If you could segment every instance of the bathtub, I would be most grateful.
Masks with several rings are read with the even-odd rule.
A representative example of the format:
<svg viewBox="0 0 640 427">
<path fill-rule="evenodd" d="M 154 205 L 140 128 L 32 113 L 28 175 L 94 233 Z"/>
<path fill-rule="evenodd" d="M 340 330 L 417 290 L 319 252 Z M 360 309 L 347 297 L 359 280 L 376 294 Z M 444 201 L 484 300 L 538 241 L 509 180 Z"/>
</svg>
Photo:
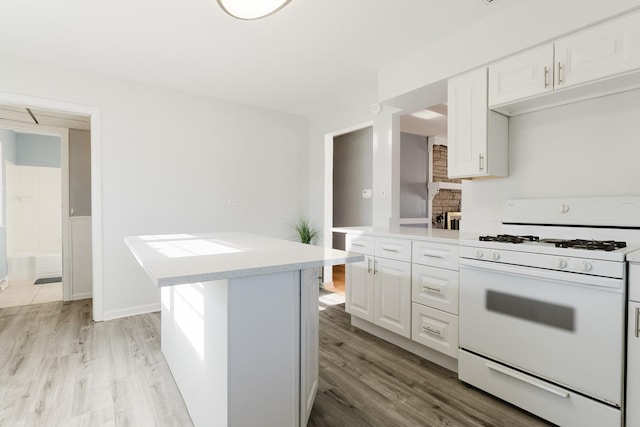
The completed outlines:
<svg viewBox="0 0 640 427">
<path fill-rule="evenodd" d="M 62 254 L 48 253 L 37 253 L 24 251 L 26 252 L 19 252 L 8 258 L 8 280 L 12 281 L 25 280 L 53 277 L 62 277 Z"/>
</svg>

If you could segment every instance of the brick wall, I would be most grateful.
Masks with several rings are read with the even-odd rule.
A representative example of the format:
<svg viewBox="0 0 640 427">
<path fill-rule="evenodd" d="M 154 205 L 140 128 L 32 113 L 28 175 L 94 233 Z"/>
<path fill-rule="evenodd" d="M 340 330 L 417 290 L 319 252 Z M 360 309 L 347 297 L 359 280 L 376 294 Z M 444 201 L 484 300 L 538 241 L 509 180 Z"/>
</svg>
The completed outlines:
<svg viewBox="0 0 640 427">
<path fill-rule="evenodd" d="M 444 213 L 452 211 L 459 212 L 461 208 L 461 191 L 455 190 L 441 190 L 434 198 L 432 202 L 432 222 L 435 227 L 444 227 L 444 222 L 436 223 L 436 219 L 440 214 L 444 220 Z M 433 145 L 433 182 L 454 182 L 458 183 L 462 181 L 458 179 L 449 179 L 447 176 L 447 146 L 439 145 Z"/>
</svg>

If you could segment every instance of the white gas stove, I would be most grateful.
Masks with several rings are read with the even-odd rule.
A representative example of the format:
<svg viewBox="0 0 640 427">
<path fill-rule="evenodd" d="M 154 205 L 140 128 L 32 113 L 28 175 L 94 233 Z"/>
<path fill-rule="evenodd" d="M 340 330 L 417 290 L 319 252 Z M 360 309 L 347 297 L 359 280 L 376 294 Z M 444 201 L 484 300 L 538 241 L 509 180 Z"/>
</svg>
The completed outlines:
<svg viewBox="0 0 640 427">
<path fill-rule="evenodd" d="M 640 197 L 564 199 L 527 199 L 511 200 L 504 203 L 500 235 L 462 235 L 460 242 L 460 331 L 459 378 L 557 424 L 565 426 L 621 426 L 623 421 L 624 393 L 624 352 L 627 273 L 626 256 L 640 247 Z"/>
</svg>

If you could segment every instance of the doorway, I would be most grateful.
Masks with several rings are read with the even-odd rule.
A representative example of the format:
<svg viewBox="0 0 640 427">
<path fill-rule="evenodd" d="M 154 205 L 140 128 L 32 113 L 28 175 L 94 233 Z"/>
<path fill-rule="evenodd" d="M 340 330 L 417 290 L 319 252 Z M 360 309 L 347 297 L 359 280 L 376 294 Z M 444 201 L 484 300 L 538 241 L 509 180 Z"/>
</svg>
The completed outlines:
<svg viewBox="0 0 640 427">
<path fill-rule="evenodd" d="M 332 232 L 333 227 L 362 226 L 372 225 L 372 205 L 373 157 L 373 132 L 372 123 L 370 122 L 324 136 L 325 138 L 325 242 L 331 241 L 331 248 L 345 250 L 345 233 Z M 345 265 L 338 265 L 325 268 L 325 289 L 343 295 L 345 294 Z"/>
<path fill-rule="evenodd" d="M 4 147 L 2 152 L 8 155 L 7 162 L 16 161 L 15 168 L 7 163 L 3 178 L 9 170 L 6 190 L 2 194 L 3 208 L 9 209 L 12 204 L 18 205 L 17 210 L 7 212 L 6 242 L 0 250 L 4 252 L 0 260 L 0 270 L 12 268 L 11 274 L 1 276 L 10 278 L 25 272 L 31 288 L 29 293 L 34 293 L 33 288 L 41 287 L 30 303 L 50 301 L 52 297 L 46 298 L 45 288 L 51 288 L 56 285 L 63 290 L 57 299 L 64 300 L 91 298 L 95 290 L 92 271 L 93 261 L 91 253 L 93 247 L 91 214 L 92 200 L 92 158 L 91 153 L 94 143 L 91 133 L 93 115 L 83 107 L 88 114 L 78 114 L 60 110 L 44 109 L 36 101 L 28 105 L 6 104 L 0 106 L 0 127 L 6 135 L 9 131 L 19 135 L 14 142 L 14 148 Z M 25 166 L 25 156 L 21 146 L 20 135 L 28 135 L 32 138 L 56 138 L 59 142 L 58 177 L 40 177 L 44 171 L 35 170 L 37 179 L 16 180 L 16 186 L 8 185 L 14 176 L 12 170 Z M 46 200 L 52 202 L 51 194 L 56 193 L 52 187 L 58 187 L 57 222 L 59 230 L 43 251 L 42 243 L 48 229 L 40 224 L 30 228 L 42 231 L 36 238 L 39 244 L 36 250 L 17 250 L 25 248 L 15 243 L 21 239 L 15 220 L 22 221 L 24 215 L 16 215 L 30 198 L 39 203 L 31 203 L 36 217 L 47 218 L 40 202 Z M 94 314 L 94 321 L 102 318 L 102 310 L 98 309 Z M 38 150 L 32 145 L 29 149 L 38 155 Z M 101 308 L 101 293 L 96 298 Z M 94 296 L 94 311 L 97 304 Z M 25 271 L 20 271 L 19 267 L 25 267 Z M 56 240 L 57 250 L 52 240 Z M 17 176 L 25 174 L 18 171 Z M 29 186 L 33 189 L 29 195 Z"/>
<path fill-rule="evenodd" d="M 62 273 L 62 174 L 60 161 L 61 139 L 59 135 L 30 132 L 19 130 L 3 129 L 0 133 L 3 148 L 4 208 L 4 230 L 6 261 L 5 274 L 0 275 L 6 280 L 6 287 L 0 294 L 0 308 L 57 301 L 61 301 L 63 296 Z"/>
</svg>

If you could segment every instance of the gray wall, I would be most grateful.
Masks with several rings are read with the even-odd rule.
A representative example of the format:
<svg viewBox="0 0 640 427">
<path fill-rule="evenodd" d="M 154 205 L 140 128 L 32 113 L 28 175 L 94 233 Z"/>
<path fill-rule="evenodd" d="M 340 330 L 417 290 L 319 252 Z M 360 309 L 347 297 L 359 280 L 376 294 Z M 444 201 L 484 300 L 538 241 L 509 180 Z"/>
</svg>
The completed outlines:
<svg viewBox="0 0 640 427">
<path fill-rule="evenodd" d="M 91 136 L 89 131 L 75 130 L 69 130 L 69 196 L 70 210 L 73 216 L 91 216 L 91 148 L 90 144 Z"/>
<path fill-rule="evenodd" d="M 5 161 L 9 161 L 15 164 L 16 162 L 16 134 L 11 130 L 0 129 L 0 141 L 2 144 L 2 163 L 0 168 L 2 176 L 2 207 L 3 227 L 0 227 L 0 279 L 7 277 L 8 273 L 7 252 L 6 229 L 6 182 Z"/>
<path fill-rule="evenodd" d="M 16 164 L 24 166 L 47 167 L 61 168 L 61 150 L 60 137 L 54 136 L 32 134 L 16 133 Z"/>
<path fill-rule="evenodd" d="M 401 133 L 400 158 L 401 163 L 400 170 L 400 218 L 426 218 L 428 214 L 427 210 L 428 190 L 427 192 L 429 154 L 428 151 L 428 142 L 426 137 L 407 133 Z"/>
<path fill-rule="evenodd" d="M 333 227 L 372 225 L 372 198 L 364 199 L 362 195 L 363 189 L 371 189 L 373 176 L 373 129 L 370 127 L 343 135 L 334 138 L 333 155 Z M 334 247 L 340 249 L 344 247 L 343 236 L 334 236 Z"/>
</svg>

